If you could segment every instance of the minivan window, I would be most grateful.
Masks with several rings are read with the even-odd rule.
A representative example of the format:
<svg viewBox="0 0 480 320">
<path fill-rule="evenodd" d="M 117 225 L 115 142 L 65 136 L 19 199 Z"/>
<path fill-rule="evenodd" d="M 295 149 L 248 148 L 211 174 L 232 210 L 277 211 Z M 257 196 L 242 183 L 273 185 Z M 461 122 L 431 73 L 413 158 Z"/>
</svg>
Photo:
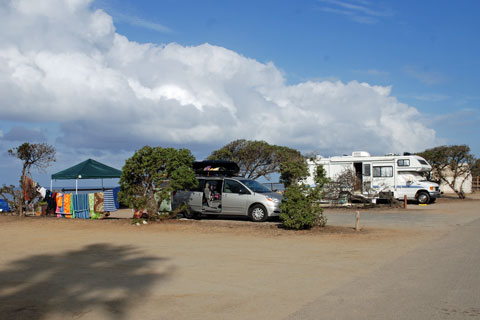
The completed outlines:
<svg viewBox="0 0 480 320">
<path fill-rule="evenodd" d="M 191 188 L 190 191 L 193 191 L 202 192 L 204 187 L 205 181 L 204 179 L 198 179 L 198 183 L 196 187 Z"/>
<path fill-rule="evenodd" d="M 239 180 L 244 184 L 251 190 L 256 193 L 270 193 L 273 192 L 262 184 L 254 180 L 246 179 Z"/>
<path fill-rule="evenodd" d="M 239 183 L 237 181 L 231 180 L 226 179 L 224 182 L 224 187 L 223 192 L 226 193 L 241 193 L 241 189 L 242 190 L 246 191 L 245 187 L 244 187 Z"/>
</svg>

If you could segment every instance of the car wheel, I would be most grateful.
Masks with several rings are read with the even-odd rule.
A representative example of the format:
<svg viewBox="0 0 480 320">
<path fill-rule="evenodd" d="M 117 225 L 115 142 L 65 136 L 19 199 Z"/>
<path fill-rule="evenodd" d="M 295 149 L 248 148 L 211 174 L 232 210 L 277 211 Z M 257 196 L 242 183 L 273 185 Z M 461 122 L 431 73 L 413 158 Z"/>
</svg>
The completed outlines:
<svg viewBox="0 0 480 320">
<path fill-rule="evenodd" d="M 198 214 L 195 212 L 188 210 L 187 210 L 183 212 L 184 217 L 188 219 L 194 219 L 198 218 Z"/>
<path fill-rule="evenodd" d="M 249 211 L 249 215 L 252 221 L 257 222 L 261 222 L 266 221 L 268 217 L 268 213 L 266 209 L 263 205 L 258 204 L 252 206 Z"/>
<path fill-rule="evenodd" d="M 430 195 L 426 192 L 423 191 L 418 193 L 417 200 L 419 204 L 428 204 L 430 201 Z"/>
</svg>

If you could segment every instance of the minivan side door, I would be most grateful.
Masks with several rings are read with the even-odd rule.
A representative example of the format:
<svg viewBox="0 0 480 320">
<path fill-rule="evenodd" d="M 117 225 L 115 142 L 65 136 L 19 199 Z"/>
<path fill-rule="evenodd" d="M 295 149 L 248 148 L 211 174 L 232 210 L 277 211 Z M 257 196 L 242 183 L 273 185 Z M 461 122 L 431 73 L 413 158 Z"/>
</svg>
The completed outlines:
<svg viewBox="0 0 480 320">
<path fill-rule="evenodd" d="M 224 179 L 224 184 L 222 194 L 222 214 L 231 215 L 247 215 L 247 201 L 251 194 L 245 186 L 234 180 Z"/>
<path fill-rule="evenodd" d="M 197 212 L 201 212 L 202 210 L 203 190 L 205 184 L 205 180 L 204 179 L 200 179 L 199 178 L 197 187 L 193 189 L 189 192 L 188 204 L 193 211 Z"/>
</svg>

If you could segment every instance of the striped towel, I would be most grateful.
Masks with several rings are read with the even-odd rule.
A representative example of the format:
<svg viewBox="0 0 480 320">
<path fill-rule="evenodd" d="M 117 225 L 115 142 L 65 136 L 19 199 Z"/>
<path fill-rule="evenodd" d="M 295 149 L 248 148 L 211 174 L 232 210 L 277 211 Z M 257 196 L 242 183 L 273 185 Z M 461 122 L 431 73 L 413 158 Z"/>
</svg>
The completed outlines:
<svg viewBox="0 0 480 320">
<path fill-rule="evenodd" d="M 73 202 L 73 212 L 76 218 L 86 219 L 90 219 L 90 214 L 88 198 L 88 194 L 76 194 L 72 196 Z"/>
<path fill-rule="evenodd" d="M 104 193 L 104 211 L 107 212 L 112 212 L 117 211 L 117 207 L 116 207 L 114 198 L 114 194 L 113 190 L 106 190 Z"/>
</svg>

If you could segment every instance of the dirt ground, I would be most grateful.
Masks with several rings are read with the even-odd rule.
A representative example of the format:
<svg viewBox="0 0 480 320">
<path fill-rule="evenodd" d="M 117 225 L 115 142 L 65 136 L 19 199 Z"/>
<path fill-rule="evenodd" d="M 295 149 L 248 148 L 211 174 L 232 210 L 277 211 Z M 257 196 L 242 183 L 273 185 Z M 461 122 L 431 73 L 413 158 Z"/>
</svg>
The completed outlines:
<svg viewBox="0 0 480 320">
<path fill-rule="evenodd" d="M 401 209 L 365 210 L 369 222 L 359 233 L 341 220 L 353 210 L 326 210 L 330 223 L 326 228 L 315 228 L 309 231 L 290 231 L 280 228 L 278 222 L 254 223 L 240 219 L 227 219 L 179 220 L 135 226 L 127 219 L 112 219 L 91 221 L 59 219 L 51 217 L 26 217 L 0 216 L 0 240 L 2 244 L 0 259 L 0 318 L 5 319 L 243 319 L 247 318 L 282 319 L 328 292 L 353 280 L 371 273 L 383 265 L 401 258 L 403 254 L 440 237 L 460 222 L 470 221 L 480 217 L 480 196 L 462 202 L 453 198 L 441 199 L 435 204 L 424 207 L 413 206 L 402 213 Z M 404 222 L 410 219 L 416 220 L 410 226 Z M 401 227 L 397 227 L 396 219 L 400 219 Z"/>
</svg>

